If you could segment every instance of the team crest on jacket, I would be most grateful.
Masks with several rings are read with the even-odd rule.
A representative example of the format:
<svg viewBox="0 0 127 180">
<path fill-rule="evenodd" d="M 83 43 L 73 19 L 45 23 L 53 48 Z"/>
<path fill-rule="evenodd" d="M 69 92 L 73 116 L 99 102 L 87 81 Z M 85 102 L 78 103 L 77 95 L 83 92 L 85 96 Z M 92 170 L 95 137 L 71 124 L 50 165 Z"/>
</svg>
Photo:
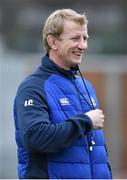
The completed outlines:
<svg viewBox="0 0 127 180">
<path fill-rule="evenodd" d="M 60 104 L 63 105 L 70 105 L 69 99 L 67 98 L 60 98 Z"/>
</svg>

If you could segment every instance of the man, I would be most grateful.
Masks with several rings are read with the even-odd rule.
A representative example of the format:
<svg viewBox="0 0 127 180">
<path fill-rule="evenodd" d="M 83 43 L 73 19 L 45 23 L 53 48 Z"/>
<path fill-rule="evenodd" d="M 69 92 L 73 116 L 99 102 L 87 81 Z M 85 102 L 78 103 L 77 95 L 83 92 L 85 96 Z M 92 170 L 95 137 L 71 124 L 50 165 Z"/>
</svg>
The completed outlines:
<svg viewBox="0 0 127 180">
<path fill-rule="evenodd" d="M 16 139 L 18 147 L 18 156 L 19 164 L 18 166 L 19 178 L 63 179 L 106 179 L 111 178 L 111 172 L 107 154 L 103 130 L 104 116 L 103 111 L 99 109 L 99 107 L 95 92 L 90 82 L 82 77 L 77 76 L 78 66 L 81 62 L 82 55 L 86 51 L 87 47 L 88 34 L 87 29 L 87 20 L 85 15 L 81 15 L 70 9 L 61 9 L 55 11 L 48 17 L 43 29 L 43 41 L 46 54 L 42 59 L 42 63 L 37 70 L 22 82 L 17 92 L 14 105 L 14 115 L 16 131 Z"/>
</svg>

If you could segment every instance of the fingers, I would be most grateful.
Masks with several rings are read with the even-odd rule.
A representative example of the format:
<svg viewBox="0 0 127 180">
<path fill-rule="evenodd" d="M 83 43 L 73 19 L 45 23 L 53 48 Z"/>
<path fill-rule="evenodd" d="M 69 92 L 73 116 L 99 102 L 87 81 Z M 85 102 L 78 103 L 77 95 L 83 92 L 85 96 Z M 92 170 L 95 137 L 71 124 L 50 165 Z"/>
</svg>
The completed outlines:
<svg viewBox="0 0 127 180">
<path fill-rule="evenodd" d="M 92 120 L 94 129 L 101 128 L 103 128 L 104 124 L 104 121 L 105 117 L 102 110 L 98 109 L 94 110 L 92 110 L 86 113 L 86 116 L 87 114 L 90 118 Z"/>
<path fill-rule="evenodd" d="M 98 124 L 97 124 L 99 128 L 103 128 L 104 124 L 104 120 L 105 116 L 104 117 L 103 111 L 98 109 L 99 110 L 98 113 L 99 111 L 98 118 Z"/>
<path fill-rule="evenodd" d="M 104 122 L 104 118 L 105 118 L 104 114 L 100 114 L 100 120 Z"/>
</svg>

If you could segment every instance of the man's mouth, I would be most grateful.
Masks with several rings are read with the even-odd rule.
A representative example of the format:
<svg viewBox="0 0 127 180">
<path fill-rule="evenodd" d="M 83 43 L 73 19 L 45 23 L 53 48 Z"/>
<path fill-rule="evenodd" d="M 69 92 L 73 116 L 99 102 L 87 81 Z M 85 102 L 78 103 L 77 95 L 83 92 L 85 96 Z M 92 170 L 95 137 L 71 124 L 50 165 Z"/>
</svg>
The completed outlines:
<svg viewBox="0 0 127 180">
<path fill-rule="evenodd" d="M 74 50 L 73 54 L 75 54 L 77 56 L 82 56 L 83 52 L 75 52 Z"/>
</svg>

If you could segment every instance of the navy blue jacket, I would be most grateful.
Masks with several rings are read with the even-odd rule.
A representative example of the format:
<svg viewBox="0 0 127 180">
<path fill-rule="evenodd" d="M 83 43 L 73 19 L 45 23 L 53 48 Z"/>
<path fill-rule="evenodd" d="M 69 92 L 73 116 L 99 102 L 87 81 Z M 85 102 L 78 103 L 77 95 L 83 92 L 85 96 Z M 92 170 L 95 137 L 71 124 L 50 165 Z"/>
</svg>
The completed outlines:
<svg viewBox="0 0 127 180">
<path fill-rule="evenodd" d="M 76 71 L 75 69 L 69 70 L 65 70 L 59 67 L 45 55 L 42 59 L 42 64 L 29 76 L 23 81 L 19 87 L 15 98 L 14 107 L 15 132 L 18 149 L 18 168 L 19 178 L 31 178 L 35 179 L 39 178 L 72 179 L 105 179 L 111 178 L 111 172 L 107 154 L 104 136 L 103 129 L 93 130 L 91 119 L 84 113 L 91 110 L 91 102 L 85 87 L 80 77 L 75 75 Z M 89 81 L 85 80 L 85 82 L 95 108 L 99 107 L 95 92 Z"/>
</svg>

